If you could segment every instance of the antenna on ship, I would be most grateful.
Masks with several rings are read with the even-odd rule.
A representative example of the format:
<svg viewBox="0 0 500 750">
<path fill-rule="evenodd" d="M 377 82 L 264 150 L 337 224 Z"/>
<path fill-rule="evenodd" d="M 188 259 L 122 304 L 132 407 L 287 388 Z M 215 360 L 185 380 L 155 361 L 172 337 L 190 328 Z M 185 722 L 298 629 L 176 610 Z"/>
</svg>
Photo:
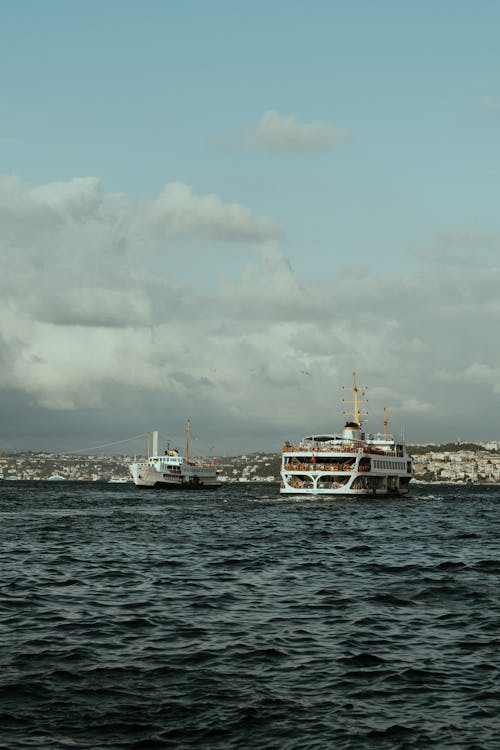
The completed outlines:
<svg viewBox="0 0 500 750">
<path fill-rule="evenodd" d="M 387 429 L 388 425 L 387 414 L 387 410 L 385 406 L 384 408 L 384 423 L 383 421 L 384 427 L 384 438 L 387 438 L 388 433 Z"/>
<path fill-rule="evenodd" d="M 149 461 L 150 456 L 151 438 L 151 432 L 148 431 L 147 436 L 147 457 Z"/>
<path fill-rule="evenodd" d="M 366 388 L 357 385 L 355 372 L 353 372 L 353 382 L 352 386 L 342 386 L 343 390 L 351 390 L 354 396 L 354 400 L 345 402 L 343 398 L 344 403 L 353 403 L 353 411 L 344 412 L 345 415 L 353 417 L 353 422 L 360 426 L 362 416 L 367 416 L 367 412 L 360 411 L 359 406 L 360 404 L 367 403 L 367 399 L 364 398 Z"/>
<path fill-rule="evenodd" d="M 190 420 L 188 417 L 186 427 L 186 445 L 185 458 L 187 464 L 189 461 L 189 447 L 190 425 Z"/>
</svg>

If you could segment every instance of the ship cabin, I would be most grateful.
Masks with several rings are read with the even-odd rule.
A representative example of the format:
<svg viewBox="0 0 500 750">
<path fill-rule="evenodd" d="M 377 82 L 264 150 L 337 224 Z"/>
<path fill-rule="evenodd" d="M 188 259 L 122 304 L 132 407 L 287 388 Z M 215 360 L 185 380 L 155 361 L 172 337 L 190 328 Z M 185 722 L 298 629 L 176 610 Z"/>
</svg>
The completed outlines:
<svg viewBox="0 0 500 750">
<path fill-rule="evenodd" d="M 184 459 L 177 449 L 171 449 L 167 448 L 162 454 L 159 449 L 159 434 L 156 430 L 148 435 L 148 454 L 147 461 L 138 463 L 138 466 L 143 467 L 149 466 L 160 472 L 180 473 Z"/>
<path fill-rule="evenodd" d="M 166 450 L 163 455 L 153 455 L 148 458 L 148 463 L 154 467 L 159 471 L 166 470 L 179 470 L 183 463 L 183 458 L 177 450 Z"/>
</svg>

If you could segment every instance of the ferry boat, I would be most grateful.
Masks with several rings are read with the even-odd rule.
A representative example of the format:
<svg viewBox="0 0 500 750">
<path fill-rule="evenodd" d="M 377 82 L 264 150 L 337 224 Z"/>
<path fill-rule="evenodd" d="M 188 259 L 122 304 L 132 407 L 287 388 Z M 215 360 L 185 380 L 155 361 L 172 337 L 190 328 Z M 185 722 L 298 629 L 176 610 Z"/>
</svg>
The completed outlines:
<svg viewBox="0 0 500 750">
<path fill-rule="evenodd" d="M 167 448 L 163 453 L 159 453 L 159 435 L 158 430 L 148 434 L 148 456 L 146 461 L 133 463 L 128 466 L 134 484 L 139 487 L 179 490 L 200 489 L 215 489 L 219 484 L 215 464 L 189 460 L 189 448 L 190 420 L 188 420 L 186 430 L 186 445 L 185 456 L 181 455 L 178 450 Z"/>
<path fill-rule="evenodd" d="M 384 430 L 382 434 L 365 434 L 360 418 L 368 414 L 360 411 L 360 405 L 367 402 L 364 396 L 365 389 L 357 386 L 355 373 L 353 373 L 353 385 L 345 388 L 353 392 L 352 411 L 344 413 L 352 418 L 346 422 L 341 434 L 324 434 L 305 436 L 297 446 L 286 442 L 282 449 L 280 494 L 316 495 L 401 496 L 407 494 L 413 473 L 413 464 L 403 438 L 397 439 L 387 433 L 387 413 L 384 408 Z"/>
</svg>

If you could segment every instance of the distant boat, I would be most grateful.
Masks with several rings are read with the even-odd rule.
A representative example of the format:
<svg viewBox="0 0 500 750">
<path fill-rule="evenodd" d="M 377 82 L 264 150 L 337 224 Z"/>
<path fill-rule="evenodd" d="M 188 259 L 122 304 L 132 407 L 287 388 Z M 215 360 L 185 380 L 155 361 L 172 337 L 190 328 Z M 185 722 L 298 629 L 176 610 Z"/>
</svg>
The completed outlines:
<svg viewBox="0 0 500 750">
<path fill-rule="evenodd" d="M 158 447 L 158 430 L 148 434 L 148 459 L 143 462 L 135 462 L 129 465 L 130 474 L 137 487 L 179 490 L 202 489 L 214 489 L 220 485 L 214 462 L 193 461 L 189 459 L 190 420 L 188 418 L 186 429 L 186 445 L 185 456 L 181 455 L 178 450 L 167 448 L 162 455 Z M 152 435 L 152 450 L 150 454 L 150 439 Z"/>
<path fill-rule="evenodd" d="M 65 481 L 65 477 L 64 477 L 60 475 L 54 474 L 55 475 L 51 475 L 48 479 L 48 481 Z"/>
<path fill-rule="evenodd" d="M 108 481 L 108 483 L 128 483 L 129 481 L 129 479 L 125 478 L 110 478 Z"/>
<path fill-rule="evenodd" d="M 399 496 L 407 494 L 413 474 L 412 458 L 407 452 L 403 437 L 397 440 L 387 433 L 387 417 L 384 409 L 384 434 L 366 435 L 362 426 L 361 417 L 367 415 L 359 410 L 360 402 L 366 403 L 360 395 L 354 373 L 352 389 L 354 397 L 352 412 L 347 413 L 353 418 L 346 422 L 342 434 L 323 434 L 304 437 L 298 445 L 284 444 L 282 451 L 280 494 L 289 494 L 378 496 L 391 495 Z"/>
</svg>

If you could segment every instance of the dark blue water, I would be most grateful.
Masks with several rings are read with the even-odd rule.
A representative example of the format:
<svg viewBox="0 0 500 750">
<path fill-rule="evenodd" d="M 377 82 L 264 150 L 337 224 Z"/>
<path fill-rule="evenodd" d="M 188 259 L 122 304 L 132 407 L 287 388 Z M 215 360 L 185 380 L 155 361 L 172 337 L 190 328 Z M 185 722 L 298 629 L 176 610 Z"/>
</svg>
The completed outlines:
<svg viewBox="0 0 500 750">
<path fill-rule="evenodd" d="M 419 486 L 407 500 L 280 500 L 275 485 L 225 485 L 215 494 L 164 494 L 137 490 L 131 485 L 2 482 L 0 486 L 1 557 L 0 640 L 0 748 L 24 748 L 139 748 L 277 748 L 291 750 L 313 748 L 460 748 L 466 750 L 500 749 L 500 488 Z"/>
</svg>

